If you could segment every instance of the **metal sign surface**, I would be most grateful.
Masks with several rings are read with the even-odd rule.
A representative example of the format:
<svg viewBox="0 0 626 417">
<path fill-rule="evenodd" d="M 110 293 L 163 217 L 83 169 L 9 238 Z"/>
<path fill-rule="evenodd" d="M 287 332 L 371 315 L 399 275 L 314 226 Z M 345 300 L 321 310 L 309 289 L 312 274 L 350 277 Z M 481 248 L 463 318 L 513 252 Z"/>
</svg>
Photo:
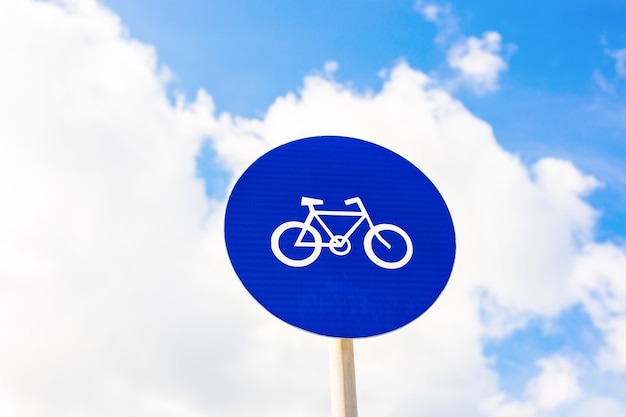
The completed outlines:
<svg viewBox="0 0 626 417">
<path fill-rule="evenodd" d="M 257 301 L 278 318 L 299 328 L 323 335 L 347 338 L 372 336 L 394 330 L 414 320 L 432 305 L 446 285 L 452 269 L 455 253 L 455 238 L 452 220 L 444 200 L 430 180 L 407 160 L 387 149 L 365 141 L 346 137 L 324 136 L 293 141 L 270 151 L 253 163 L 238 180 L 229 198 L 225 220 L 226 245 L 231 262 L 243 285 Z"/>
</svg>

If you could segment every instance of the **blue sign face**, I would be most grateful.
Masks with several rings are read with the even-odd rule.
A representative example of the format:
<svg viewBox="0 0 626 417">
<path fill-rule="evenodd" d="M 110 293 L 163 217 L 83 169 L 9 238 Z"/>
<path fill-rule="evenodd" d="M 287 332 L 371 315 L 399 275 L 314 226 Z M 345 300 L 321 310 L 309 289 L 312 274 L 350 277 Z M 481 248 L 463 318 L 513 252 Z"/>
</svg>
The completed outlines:
<svg viewBox="0 0 626 417">
<path fill-rule="evenodd" d="M 226 207 L 225 230 L 226 245 L 231 262 L 242 283 L 254 298 L 276 317 L 299 328 L 323 335 L 348 338 L 365 337 L 392 331 L 414 320 L 430 307 L 445 287 L 452 269 L 455 253 L 455 238 L 452 220 L 446 205 L 436 188 L 422 172 L 404 158 L 378 145 L 351 138 L 326 136 L 303 139 L 285 144 L 265 154 L 249 167 L 235 185 Z"/>
</svg>

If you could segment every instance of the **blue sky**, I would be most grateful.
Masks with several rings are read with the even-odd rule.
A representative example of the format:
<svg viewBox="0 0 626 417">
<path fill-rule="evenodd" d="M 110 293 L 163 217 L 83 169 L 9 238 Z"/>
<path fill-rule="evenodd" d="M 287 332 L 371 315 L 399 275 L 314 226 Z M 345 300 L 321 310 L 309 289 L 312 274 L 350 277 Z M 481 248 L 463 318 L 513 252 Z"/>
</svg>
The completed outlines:
<svg viewBox="0 0 626 417">
<path fill-rule="evenodd" d="M 382 83 L 378 71 L 391 67 L 400 59 L 427 73 L 450 73 L 445 65 L 446 53 L 451 44 L 464 37 L 478 36 L 487 31 L 498 31 L 502 37 L 509 68 L 501 75 L 498 92 L 478 95 L 462 88 L 454 92 L 471 111 L 492 125 L 500 143 L 527 162 L 549 155 L 573 160 L 581 169 L 599 178 L 606 186 L 592 195 L 592 201 L 606 209 L 598 232 L 602 238 L 614 238 L 626 234 L 626 177 L 621 163 L 626 159 L 626 99 L 626 77 L 619 75 L 610 52 L 626 48 L 626 31 L 623 24 L 626 7 L 625 1 L 519 2 L 449 2 L 448 34 L 435 41 L 440 28 L 422 16 L 411 1 L 340 1 L 297 2 L 283 1 L 257 2 L 252 1 L 202 2 L 187 0 L 174 3 L 142 0 L 128 1 L 106 0 L 106 4 L 119 14 L 133 37 L 156 46 L 161 62 L 171 68 L 175 74 L 172 89 L 193 95 L 198 88 L 204 88 L 213 96 L 218 110 L 248 117 L 261 116 L 277 96 L 300 89 L 304 75 L 321 70 L 325 61 L 334 60 L 340 65 L 335 78 L 360 90 L 378 90 Z M 605 89 L 597 82 L 599 76 L 607 83 Z"/>
<path fill-rule="evenodd" d="M 626 380 L 626 170 L 626 1 L 518 2 L 474 1 L 288 1 L 6 0 L 0 8 L 0 272 L 0 415 L 23 417 L 83 413 L 120 417 L 213 417 L 320 415 L 328 410 L 327 340 L 289 327 L 263 310 L 243 289 L 228 262 L 223 240 L 223 209 L 234 180 L 258 155 L 291 139 L 323 133 L 362 137 L 393 149 L 425 171 L 447 199 L 457 231 L 457 257 L 450 283 L 426 315 L 396 332 L 356 342 L 359 401 L 363 416 L 571 417 L 624 415 Z M 172 78 L 166 82 L 154 62 L 171 70 Z"/>
</svg>

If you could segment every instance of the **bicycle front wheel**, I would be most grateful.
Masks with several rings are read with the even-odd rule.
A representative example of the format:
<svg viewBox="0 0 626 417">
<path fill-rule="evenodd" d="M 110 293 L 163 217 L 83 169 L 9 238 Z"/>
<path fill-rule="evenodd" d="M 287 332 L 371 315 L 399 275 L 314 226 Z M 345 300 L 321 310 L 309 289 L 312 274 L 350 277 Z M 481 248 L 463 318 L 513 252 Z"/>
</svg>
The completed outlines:
<svg viewBox="0 0 626 417">
<path fill-rule="evenodd" d="M 293 267 L 304 267 L 309 265 L 315 261 L 320 255 L 322 247 L 322 238 L 319 232 L 311 225 L 297 221 L 289 221 L 282 224 L 275 229 L 271 236 L 271 250 L 277 259 L 284 264 Z M 280 246 L 282 235 L 291 229 L 296 229 L 297 237 L 303 231 L 312 235 L 314 242 L 306 241 L 306 244 L 302 244 L 303 250 L 308 252 L 309 248 L 313 248 L 312 252 L 303 258 L 297 258 L 295 252 L 290 248 L 296 248 L 296 242 L 290 244 L 289 257 L 284 253 Z M 290 235 L 293 233 L 286 233 Z"/>
<path fill-rule="evenodd" d="M 397 226 L 392 224 L 379 224 L 372 227 L 366 234 L 364 238 L 364 249 L 369 259 L 378 266 L 387 269 L 398 269 L 406 265 L 410 260 L 413 254 L 413 245 L 411 240 L 407 233 L 404 230 Z M 392 261 L 384 260 L 375 253 L 373 247 L 373 240 L 374 236 L 390 251 L 392 248 L 381 235 L 382 232 L 392 232 L 392 234 L 399 235 L 404 242 L 404 247 L 405 251 L 403 256 L 398 260 Z"/>
</svg>

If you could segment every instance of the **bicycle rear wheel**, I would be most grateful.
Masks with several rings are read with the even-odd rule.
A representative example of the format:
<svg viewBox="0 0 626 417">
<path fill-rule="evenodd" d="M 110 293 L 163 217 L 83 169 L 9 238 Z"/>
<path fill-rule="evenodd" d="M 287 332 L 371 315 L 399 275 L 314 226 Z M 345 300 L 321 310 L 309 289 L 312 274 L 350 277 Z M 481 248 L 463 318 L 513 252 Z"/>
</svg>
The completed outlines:
<svg viewBox="0 0 626 417">
<path fill-rule="evenodd" d="M 271 236 L 271 250 L 277 259 L 284 264 L 293 267 L 304 267 L 309 265 L 315 261 L 320 255 L 322 248 L 322 238 L 320 234 L 315 228 L 308 224 L 297 221 L 289 221 L 282 224 L 275 229 Z M 314 249 L 309 255 L 303 258 L 297 258 L 295 259 L 285 254 L 281 248 L 280 245 L 281 236 L 290 229 L 298 229 L 298 234 L 300 234 L 302 230 L 311 234 L 314 241 L 302 247 Z M 296 247 L 296 242 L 294 242 L 292 247 Z"/>
</svg>

